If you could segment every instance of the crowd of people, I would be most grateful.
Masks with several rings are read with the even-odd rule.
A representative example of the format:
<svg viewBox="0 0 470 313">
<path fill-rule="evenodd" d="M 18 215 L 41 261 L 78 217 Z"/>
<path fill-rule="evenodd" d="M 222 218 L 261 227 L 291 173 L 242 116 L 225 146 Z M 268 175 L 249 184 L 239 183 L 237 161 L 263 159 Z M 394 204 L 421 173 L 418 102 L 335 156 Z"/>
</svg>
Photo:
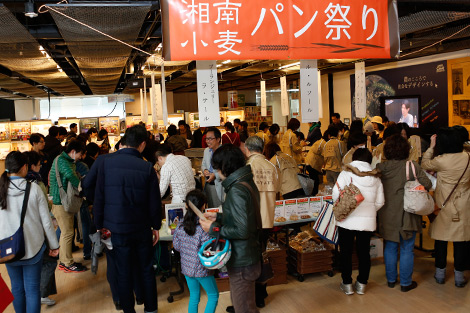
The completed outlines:
<svg viewBox="0 0 470 313">
<path fill-rule="evenodd" d="M 205 220 L 200 219 L 189 209 L 174 232 L 173 247 L 181 253 L 181 267 L 190 291 L 189 312 L 197 312 L 201 285 L 209 296 L 205 312 L 214 312 L 218 302 L 218 292 L 213 273 L 202 265 L 197 255 L 202 244 L 211 238 L 220 236 L 231 241 L 231 256 L 226 265 L 230 281 L 232 306 L 227 307 L 227 312 L 256 312 L 265 305 L 267 294 L 266 284 L 257 281 L 261 271 L 261 256 L 274 225 L 275 200 L 316 195 L 325 183 L 331 185 L 334 200 L 338 199 L 343 189 L 353 182 L 365 198 L 346 219 L 337 222 L 342 276 L 340 288 L 346 294 L 365 294 L 371 266 L 369 248 L 371 235 L 377 231 L 384 239 L 385 278 L 392 289 L 398 282 L 405 293 L 417 287 L 417 282 L 412 280 L 414 260 L 413 250 L 416 234 L 422 232 L 422 217 L 403 210 L 404 187 L 407 180 L 406 169 L 411 161 L 415 171 L 414 178 L 427 190 L 432 189 L 434 180 L 436 208 L 429 235 L 435 240 L 435 281 L 442 285 L 446 279 L 447 243 L 454 242 L 454 278 L 456 287 L 465 287 L 466 281 L 463 272 L 467 267 L 470 236 L 470 214 L 466 206 L 470 198 L 470 156 L 463 147 L 470 140 L 466 129 L 458 126 L 439 129 L 432 137 L 417 136 L 406 123 L 395 124 L 380 116 L 373 117 L 364 126 L 361 120 L 354 120 L 348 128 L 336 112 L 326 131 L 322 135 L 320 122 L 310 123 L 307 136 L 299 132 L 300 122 L 294 118 L 289 120 L 286 131 L 280 136 L 280 125 L 261 123 L 257 132 L 249 134 L 247 123 L 237 119 L 224 125 L 224 135 L 218 127 L 200 128 L 192 132 L 184 120 L 167 128 L 167 138 L 156 137 L 142 125 L 130 126 L 111 154 L 106 130 L 89 129 L 88 133 L 77 135 L 76 125 L 72 124 L 69 131 L 52 125 L 48 137 L 33 133 L 29 139 L 33 150 L 23 153 L 15 151 L 8 154 L 0 181 L 0 239 L 11 235 L 19 224 L 23 199 L 29 197 L 28 208 L 24 221 L 26 253 L 22 259 L 6 264 L 15 298 L 14 307 L 17 312 L 39 312 L 41 304 L 54 305 L 55 301 L 49 297 L 57 292 L 54 274 L 59 260 L 58 269 L 67 273 L 77 273 L 87 271 L 86 265 L 75 261 L 72 254 L 77 234 L 81 234 L 84 261 L 90 259 L 92 246 L 89 235 L 98 231 L 103 239 L 111 238 L 112 249 L 107 250 L 107 276 L 116 309 L 135 313 L 135 304 L 144 305 L 145 312 L 158 312 L 156 283 L 153 260 L 163 217 L 162 199 L 170 197 L 172 203 L 186 203 L 190 201 L 200 209 L 222 207 L 222 213 L 204 212 Z M 81 191 L 83 201 L 78 213 L 69 213 L 64 205 L 63 191 L 69 188 Z M 204 186 L 197 179 L 191 162 L 184 154 L 188 148 L 204 148 L 201 170 Z M 300 167 L 314 182 L 313 192 L 306 192 L 299 177 Z M 354 241 L 359 261 L 359 274 L 354 285 L 352 277 L 352 258 Z"/>
</svg>

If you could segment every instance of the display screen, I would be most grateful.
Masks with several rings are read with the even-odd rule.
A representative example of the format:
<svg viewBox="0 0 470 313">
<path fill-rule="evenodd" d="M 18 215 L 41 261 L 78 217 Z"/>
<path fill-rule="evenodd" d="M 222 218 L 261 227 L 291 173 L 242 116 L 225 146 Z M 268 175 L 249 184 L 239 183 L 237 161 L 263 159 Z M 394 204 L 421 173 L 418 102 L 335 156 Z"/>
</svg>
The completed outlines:
<svg viewBox="0 0 470 313">
<path fill-rule="evenodd" d="M 388 117 L 389 121 L 392 121 L 396 123 L 406 123 L 409 127 L 413 127 L 415 128 L 419 127 L 420 115 L 420 96 L 397 96 L 393 97 L 381 97 L 382 110 L 383 114 Z"/>
</svg>

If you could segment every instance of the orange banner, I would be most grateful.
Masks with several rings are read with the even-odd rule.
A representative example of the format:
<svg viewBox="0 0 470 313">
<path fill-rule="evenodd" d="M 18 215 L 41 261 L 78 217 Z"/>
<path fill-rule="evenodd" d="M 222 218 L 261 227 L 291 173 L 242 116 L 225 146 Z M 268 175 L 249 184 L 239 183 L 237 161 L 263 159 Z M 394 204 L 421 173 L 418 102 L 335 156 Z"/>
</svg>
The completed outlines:
<svg viewBox="0 0 470 313">
<path fill-rule="evenodd" d="M 162 0 L 164 58 L 169 60 L 274 59 L 333 59 L 350 58 L 394 58 L 399 52 L 399 40 L 398 19 L 396 3 L 391 0 L 317 0 L 313 1 L 289 0 Z"/>
</svg>

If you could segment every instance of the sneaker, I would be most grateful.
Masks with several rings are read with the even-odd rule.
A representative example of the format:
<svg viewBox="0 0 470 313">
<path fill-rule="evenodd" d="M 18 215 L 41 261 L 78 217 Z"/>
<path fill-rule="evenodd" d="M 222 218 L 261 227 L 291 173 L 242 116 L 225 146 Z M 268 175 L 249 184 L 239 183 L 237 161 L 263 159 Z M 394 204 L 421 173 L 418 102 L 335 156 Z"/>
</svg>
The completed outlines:
<svg viewBox="0 0 470 313">
<path fill-rule="evenodd" d="M 65 266 L 64 264 L 58 265 L 61 270 L 67 273 L 74 273 L 83 272 L 87 270 L 87 268 L 81 264 L 79 263 L 72 263 L 71 265 L 67 266 Z M 61 265 L 62 265 L 62 269 L 61 266 Z"/>
<path fill-rule="evenodd" d="M 46 304 L 48 306 L 52 306 L 56 304 L 55 300 L 48 298 L 50 297 L 44 297 L 46 298 L 41 298 L 41 304 Z"/>
<path fill-rule="evenodd" d="M 363 295 L 365 293 L 366 285 L 367 284 L 363 284 L 357 281 L 356 281 L 355 285 L 356 293 L 360 295 Z"/>
<path fill-rule="evenodd" d="M 352 284 L 345 284 L 342 282 L 341 281 L 340 288 L 346 295 L 350 295 L 354 294 L 354 290 L 353 289 Z"/>
<path fill-rule="evenodd" d="M 418 285 L 417 282 L 413 281 L 412 282 L 410 285 L 406 286 L 401 286 L 401 291 L 403 292 L 407 292 L 413 289 L 417 288 Z"/>
</svg>

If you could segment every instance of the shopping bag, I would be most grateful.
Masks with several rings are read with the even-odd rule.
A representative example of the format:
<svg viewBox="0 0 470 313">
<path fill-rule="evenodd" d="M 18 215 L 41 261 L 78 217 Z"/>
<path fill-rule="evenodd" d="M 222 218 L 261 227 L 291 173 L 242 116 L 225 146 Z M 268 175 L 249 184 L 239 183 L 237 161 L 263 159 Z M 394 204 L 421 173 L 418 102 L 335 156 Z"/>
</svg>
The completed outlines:
<svg viewBox="0 0 470 313">
<path fill-rule="evenodd" d="M 336 245 L 338 240 L 338 233 L 336 223 L 336 221 L 333 210 L 333 205 L 332 201 L 324 201 L 323 205 L 320 211 L 317 219 L 313 227 L 314 230 L 320 237 L 329 242 Z"/>
<path fill-rule="evenodd" d="M 434 212 L 435 206 L 433 198 L 430 195 L 417 179 L 415 168 L 413 162 L 407 160 L 406 167 L 406 173 L 407 181 L 404 187 L 404 211 L 410 213 L 420 215 L 428 215 Z M 411 167 L 414 175 L 414 180 L 410 180 L 409 167 Z"/>
<path fill-rule="evenodd" d="M 4 312 L 4 311 L 10 304 L 13 300 L 14 299 L 12 294 L 5 282 L 1 276 L 1 273 L 0 276 L 0 312 Z"/>
</svg>

